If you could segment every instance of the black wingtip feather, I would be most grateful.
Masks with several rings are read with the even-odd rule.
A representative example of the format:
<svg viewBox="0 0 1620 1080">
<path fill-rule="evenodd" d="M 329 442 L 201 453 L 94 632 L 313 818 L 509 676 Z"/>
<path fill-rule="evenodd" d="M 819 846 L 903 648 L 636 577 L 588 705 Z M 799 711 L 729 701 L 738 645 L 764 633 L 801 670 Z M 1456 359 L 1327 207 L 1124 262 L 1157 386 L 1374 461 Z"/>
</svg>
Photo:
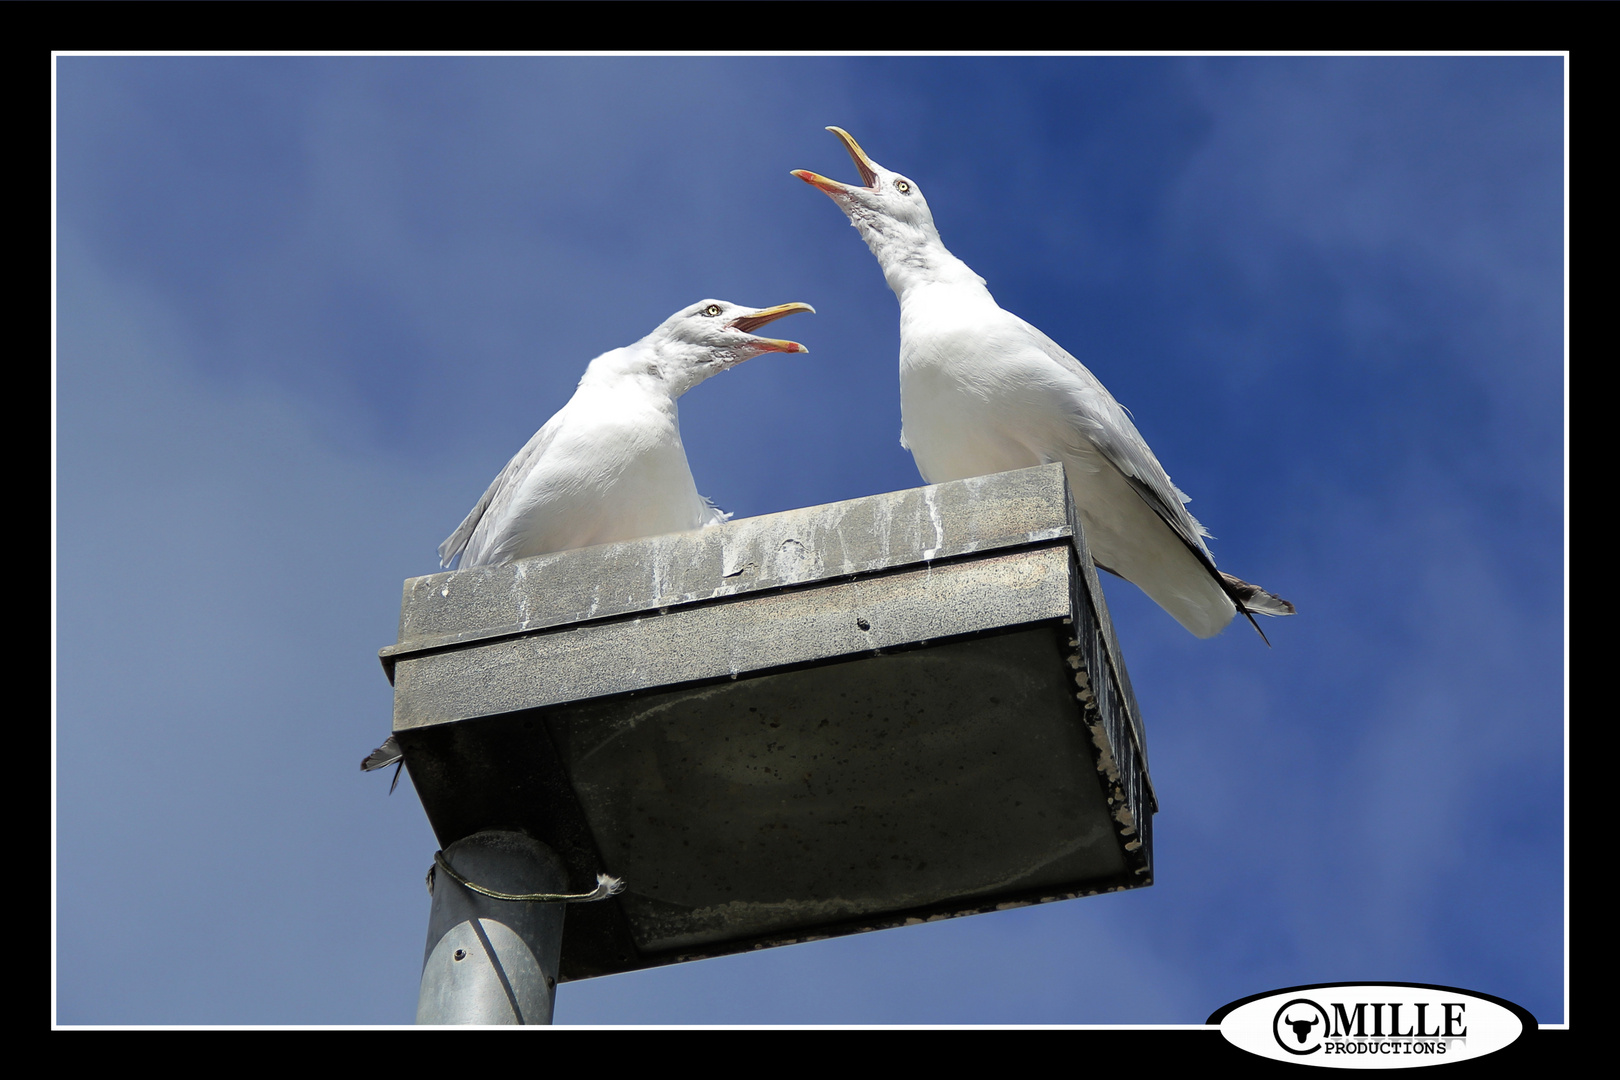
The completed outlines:
<svg viewBox="0 0 1620 1080">
<path fill-rule="evenodd" d="M 1253 613 L 1239 603 L 1238 608 L 1245 616 L 1260 636 L 1268 648 L 1272 648 L 1271 644 L 1258 623 L 1254 617 Z"/>
</svg>

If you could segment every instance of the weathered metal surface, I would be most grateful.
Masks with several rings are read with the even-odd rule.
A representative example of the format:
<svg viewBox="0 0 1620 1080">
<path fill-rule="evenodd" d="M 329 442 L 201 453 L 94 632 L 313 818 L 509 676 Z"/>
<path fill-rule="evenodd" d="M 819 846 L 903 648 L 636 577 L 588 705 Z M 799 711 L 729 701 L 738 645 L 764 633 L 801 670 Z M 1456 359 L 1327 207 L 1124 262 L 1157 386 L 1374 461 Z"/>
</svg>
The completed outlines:
<svg viewBox="0 0 1620 1080">
<path fill-rule="evenodd" d="M 1070 535 L 1060 465 L 889 493 L 723 523 L 708 529 L 547 554 L 507 564 L 437 574 L 406 580 L 398 643 L 380 652 L 386 670 L 401 656 L 442 647 L 883 570 L 1050 540 Z"/>
<path fill-rule="evenodd" d="M 547 724 L 607 864 L 632 884 L 623 901 L 638 948 L 649 951 L 694 947 L 994 893 L 1056 887 L 1068 881 L 1119 878 L 1126 870 L 1096 779 L 1089 732 L 1074 721 L 1074 694 L 1057 627 L 1041 628 L 825 667 L 636 698 L 613 706 L 580 707 L 552 716 Z"/>
<path fill-rule="evenodd" d="M 564 935 L 561 979 L 578 978 L 759 947 L 1150 884 L 1152 796 L 1136 705 L 1059 465 L 739 521 L 690 532 L 407 581 L 398 643 L 382 652 L 396 682 L 395 730 L 432 825 L 443 843 L 488 828 L 519 829 L 555 850 L 567 865 L 570 891 L 588 889 L 597 871 L 624 877 L 627 891 L 610 901 L 573 906 Z"/>
<path fill-rule="evenodd" d="M 1066 545 L 1001 554 L 987 559 L 828 584 L 823 588 L 757 595 L 744 602 L 688 607 L 650 618 L 635 617 L 591 624 L 565 631 L 491 641 L 480 648 L 435 652 L 400 661 L 396 666 L 395 731 L 577 700 L 766 670 L 1042 620 L 1067 618 L 1071 606 Z"/>
</svg>

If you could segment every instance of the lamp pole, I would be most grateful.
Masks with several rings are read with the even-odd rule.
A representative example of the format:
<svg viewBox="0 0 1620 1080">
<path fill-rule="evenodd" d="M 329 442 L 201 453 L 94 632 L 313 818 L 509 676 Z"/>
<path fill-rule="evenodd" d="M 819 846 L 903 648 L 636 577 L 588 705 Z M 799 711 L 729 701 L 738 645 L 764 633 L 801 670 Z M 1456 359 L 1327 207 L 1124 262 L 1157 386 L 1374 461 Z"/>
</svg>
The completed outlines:
<svg viewBox="0 0 1620 1080">
<path fill-rule="evenodd" d="M 420 1024 L 551 1024 L 561 951 L 565 903 L 496 899 L 472 890 L 436 866 L 429 879 L 433 897 L 416 1022 Z M 492 829 L 478 832 L 452 843 L 441 855 L 457 874 L 497 892 L 512 893 L 565 893 L 568 883 L 565 865 L 551 849 L 523 833 Z"/>
</svg>

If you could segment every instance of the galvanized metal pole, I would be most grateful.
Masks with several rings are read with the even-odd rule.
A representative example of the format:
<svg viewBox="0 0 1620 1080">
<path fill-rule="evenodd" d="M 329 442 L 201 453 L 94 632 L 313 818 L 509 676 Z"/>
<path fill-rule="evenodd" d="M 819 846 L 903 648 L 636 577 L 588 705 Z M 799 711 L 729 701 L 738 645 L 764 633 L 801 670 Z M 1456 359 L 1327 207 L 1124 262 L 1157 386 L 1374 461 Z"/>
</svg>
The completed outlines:
<svg viewBox="0 0 1620 1080">
<path fill-rule="evenodd" d="M 441 871 L 434 875 L 433 898 L 416 1023 L 421 1024 L 551 1024 L 560 957 L 565 904 L 561 903 L 495 900 L 469 890 Z M 565 865 L 553 851 L 524 833 L 489 829 L 454 842 L 443 853 L 456 873 L 485 888 L 504 893 L 565 893 L 568 885 Z"/>
</svg>

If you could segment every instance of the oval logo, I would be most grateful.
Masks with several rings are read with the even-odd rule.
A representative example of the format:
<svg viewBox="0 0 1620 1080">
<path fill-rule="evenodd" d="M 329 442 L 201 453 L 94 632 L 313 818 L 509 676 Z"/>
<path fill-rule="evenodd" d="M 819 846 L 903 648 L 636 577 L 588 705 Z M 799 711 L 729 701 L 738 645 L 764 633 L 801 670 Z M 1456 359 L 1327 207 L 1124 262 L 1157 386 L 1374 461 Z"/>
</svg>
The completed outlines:
<svg viewBox="0 0 1620 1080">
<path fill-rule="evenodd" d="M 1295 987 L 1257 995 L 1226 1005 L 1208 1019 L 1231 1044 L 1259 1056 L 1309 1065 L 1349 1068 L 1405 1068 L 1448 1063 L 1487 1055 L 1508 1046 L 1537 1021 L 1527 1010 L 1503 999 L 1450 987 L 1391 983 L 1344 983 Z"/>
</svg>

